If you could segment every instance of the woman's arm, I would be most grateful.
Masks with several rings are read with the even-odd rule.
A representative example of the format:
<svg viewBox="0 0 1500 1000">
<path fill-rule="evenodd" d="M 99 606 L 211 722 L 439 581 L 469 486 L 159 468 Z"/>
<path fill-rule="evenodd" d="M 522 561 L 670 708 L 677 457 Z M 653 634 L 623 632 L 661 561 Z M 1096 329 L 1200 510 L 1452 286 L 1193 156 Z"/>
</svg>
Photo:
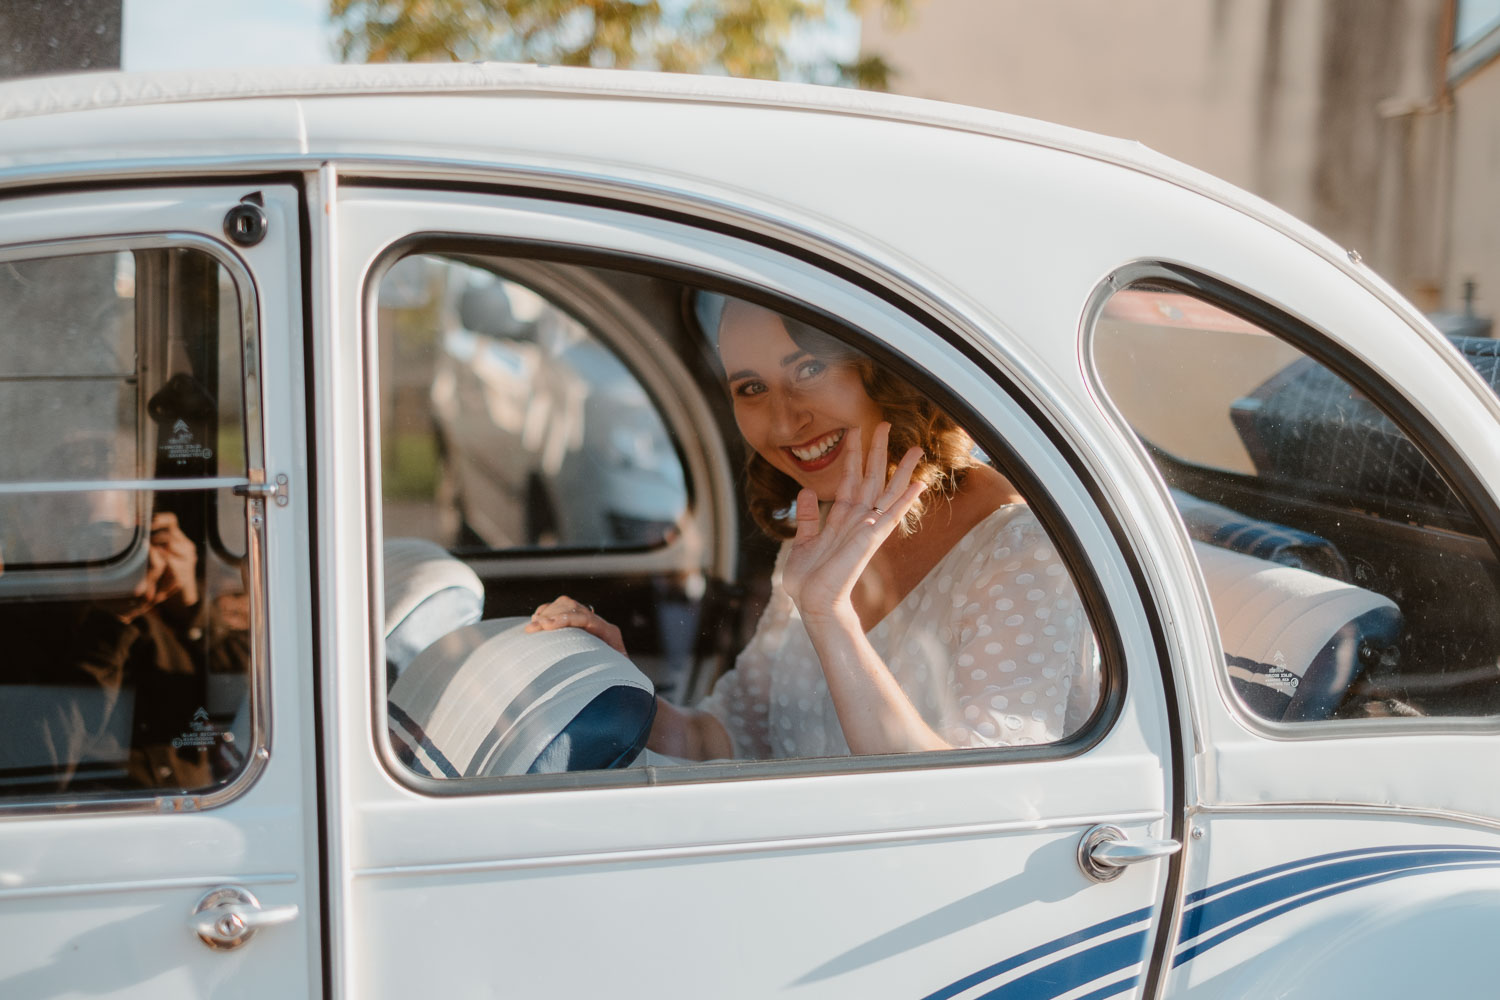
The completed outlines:
<svg viewBox="0 0 1500 1000">
<path fill-rule="evenodd" d="M 692 760 L 709 760 L 733 758 L 734 751 L 730 738 L 722 723 L 714 716 L 707 712 L 675 706 L 658 697 L 656 714 L 647 743 L 648 749 L 674 757 Z"/>
<path fill-rule="evenodd" d="M 821 519 L 815 491 L 803 489 L 797 499 L 797 529 L 783 574 L 783 584 L 797 608 L 818 655 L 847 744 L 855 754 L 887 753 L 949 748 L 948 744 L 926 723 L 867 638 L 852 601 L 853 588 L 870 561 L 920 495 L 923 486 L 910 480 L 922 451 L 910 448 L 887 483 L 885 475 L 890 426 L 883 421 L 877 428 L 863 471 L 860 467 L 860 429 L 851 429 L 845 468 L 832 505 Z"/>
</svg>

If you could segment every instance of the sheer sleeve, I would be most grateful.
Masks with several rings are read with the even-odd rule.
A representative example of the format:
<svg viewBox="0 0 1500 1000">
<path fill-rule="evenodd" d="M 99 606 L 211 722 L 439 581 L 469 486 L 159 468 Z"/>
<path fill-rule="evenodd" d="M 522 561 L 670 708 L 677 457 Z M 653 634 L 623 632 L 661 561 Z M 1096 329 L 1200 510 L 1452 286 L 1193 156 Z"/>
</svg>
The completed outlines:
<svg viewBox="0 0 1500 1000">
<path fill-rule="evenodd" d="M 954 746 L 967 747 L 1037 744 L 1059 740 L 1087 719 L 1098 693 L 1092 633 L 1070 576 L 1043 529 L 1028 509 L 1018 506 L 1010 517 L 1001 513 L 997 530 L 964 539 L 950 591 L 952 656 L 948 700 L 937 731 Z"/>
<path fill-rule="evenodd" d="M 788 626 L 793 616 L 793 605 L 781 585 L 781 571 L 789 547 L 784 545 L 778 555 L 773 573 L 770 601 L 759 619 L 753 636 L 737 658 L 734 667 L 720 678 L 709 695 L 696 706 L 719 720 L 730 737 L 736 759 L 765 759 L 773 756 L 770 729 L 770 711 L 772 668 L 784 643 Z"/>
</svg>

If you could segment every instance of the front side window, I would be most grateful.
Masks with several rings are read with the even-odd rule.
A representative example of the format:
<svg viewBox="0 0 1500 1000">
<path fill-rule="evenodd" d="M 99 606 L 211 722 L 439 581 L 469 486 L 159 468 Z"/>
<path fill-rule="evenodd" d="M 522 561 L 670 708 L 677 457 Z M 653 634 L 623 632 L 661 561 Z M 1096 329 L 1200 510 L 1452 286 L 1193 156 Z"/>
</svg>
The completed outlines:
<svg viewBox="0 0 1500 1000">
<path fill-rule="evenodd" d="M 1057 744 L 1081 732 L 1099 707 L 1103 682 L 1093 623 L 1048 522 L 1019 484 L 1031 481 L 1002 462 L 1004 442 L 937 401 L 946 394 L 917 371 L 867 351 L 868 335 L 667 277 L 466 254 L 460 258 L 406 257 L 387 272 L 379 290 L 385 645 L 390 745 L 401 767 L 425 777 L 453 779 L 742 761 L 804 760 Z M 420 427 L 435 442 L 420 516 L 413 518 L 400 440 Z M 719 522 L 727 538 L 703 537 L 698 507 L 717 495 L 731 508 Z M 639 380 L 614 354 L 627 336 L 646 343 Z M 657 402 L 668 393 L 700 401 L 691 420 Z M 420 333 L 400 324 L 395 309 L 430 310 Z M 704 555 L 729 546 L 736 557 L 718 564 Z M 442 296 L 426 291 L 433 273 L 445 274 Z M 425 343 L 421 362 L 399 352 Z M 472 480 L 481 471 L 493 481 L 483 492 Z M 495 558 L 519 548 L 526 562 Z"/>
<path fill-rule="evenodd" d="M 236 287 L 222 267 L 204 252 L 179 247 L 0 259 L 0 418 L 9 443 L 0 455 L 0 614 L 8 640 L 0 666 L 0 799 L 210 792 L 234 779 L 248 751 L 249 599 L 243 573 L 246 550 L 244 502 L 221 485 L 246 475 L 241 334 Z"/>
<path fill-rule="evenodd" d="M 1296 346 L 1311 341 L 1290 321 L 1171 283 L 1140 282 L 1110 296 L 1097 317 L 1092 348 L 1098 379 L 1160 469 L 1191 538 L 1211 596 L 1233 693 L 1252 714 L 1276 722 L 1311 722 L 1336 718 L 1486 716 L 1500 712 L 1500 593 L 1495 552 L 1468 508 L 1418 442 L 1353 379 Z"/>
</svg>

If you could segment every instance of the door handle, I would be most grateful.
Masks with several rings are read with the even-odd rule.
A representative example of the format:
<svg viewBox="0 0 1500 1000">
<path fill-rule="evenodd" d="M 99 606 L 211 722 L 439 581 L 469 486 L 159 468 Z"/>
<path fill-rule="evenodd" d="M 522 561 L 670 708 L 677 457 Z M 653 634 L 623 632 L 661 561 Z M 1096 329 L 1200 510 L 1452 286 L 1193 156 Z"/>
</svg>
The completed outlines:
<svg viewBox="0 0 1500 1000">
<path fill-rule="evenodd" d="M 189 920 L 190 927 L 207 946 L 215 950 L 234 950 L 248 942 L 258 929 L 291 921 L 298 916 L 299 908 L 294 904 L 264 908 L 251 892 L 239 886 L 221 886 L 210 891 L 199 900 Z"/>
<path fill-rule="evenodd" d="M 1127 866 L 1170 856 L 1180 850 L 1181 844 L 1175 840 L 1146 838 L 1131 840 L 1118 826 L 1099 824 L 1087 831 L 1080 840 L 1078 850 L 1078 863 L 1084 874 L 1096 882 L 1107 882 L 1119 877 Z"/>
</svg>

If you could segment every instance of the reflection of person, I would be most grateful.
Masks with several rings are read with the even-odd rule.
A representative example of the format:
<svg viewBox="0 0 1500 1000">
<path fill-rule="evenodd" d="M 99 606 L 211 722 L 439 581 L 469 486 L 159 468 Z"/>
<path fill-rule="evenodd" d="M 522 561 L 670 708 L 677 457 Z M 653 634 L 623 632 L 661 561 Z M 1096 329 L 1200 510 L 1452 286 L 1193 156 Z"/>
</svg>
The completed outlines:
<svg viewBox="0 0 1500 1000">
<path fill-rule="evenodd" d="M 203 619 L 197 577 L 197 547 L 169 512 L 153 513 L 145 569 L 128 595 L 106 599 L 16 604 L 3 609 L 8 647 L 0 678 L 13 712 L 7 712 L 7 729 L 0 737 L 0 769 L 20 791 L 44 784 L 56 790 L 107 787 L 201 788 L 210 785 L 223 765 L 216 758 L 214 741 L 196 738 L 206 727 L 205 665 L 200 641 Z M 135 520 L 127 492 L 92 493 L 91 523 L 126 528 Z"/>
<path fill-rule="evenodd" d="M 766 531 L 784 540 L 773 578 L 773 597 L 736 665 L 695 710 L 660 702 L 649 748 L 682 758 L 815 756 L 1034 743 L 1058 739 L 1078 726 L 1092 709 L 1097 686 L 1091 633 L 1068 574 L 1036 519 L 1004 476 L 974 459 L 970 438 L 914 388 L 832 338 L 759 306 L 735 301 L 725 306 L 718 345 L 738 426 L 754 454 L 747 470 L 747 499 L 753 516 Z M 538 608 L 530 630 L 581 626 L 623 651 L 618 629 L 569 597 Z"/>
</svg>

